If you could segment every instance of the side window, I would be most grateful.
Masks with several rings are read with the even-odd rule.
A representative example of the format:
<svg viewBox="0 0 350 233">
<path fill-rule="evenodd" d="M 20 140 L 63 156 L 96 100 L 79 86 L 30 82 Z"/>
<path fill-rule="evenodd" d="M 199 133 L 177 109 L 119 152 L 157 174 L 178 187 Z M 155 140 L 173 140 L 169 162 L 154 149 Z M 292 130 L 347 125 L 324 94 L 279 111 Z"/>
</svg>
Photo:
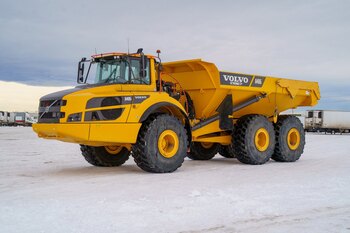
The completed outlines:
<svg viewBox="0 0 350 233">
<path fill-rule="evenodd" d="M 313 117 L 313 113 L 314 112 L 310 111 L 308 113 L 308 118 L 312 118 Z"/>
<path fill-rule="evenodd" d="M 322 115 L 323 112 L 319 112 L 318 114 L 318 118 L 322 118 L 323 113 Z"/>
<path fill-rule="evenodd" d="M 145 58 L 146 62 L 145 69 L 146 67 L 146 75 L 145 77 L 141 77 L 140 74 L 141 74 L 140 65 L 140 59 L 131 59 L 130 63 L 131 67 L 130 66 L 131 72 L 131 80 L 133 80 L 133 83 L 138 84 L 150 84 L 150 80 L 149 63 L 149 59 Z"/>
</svg>

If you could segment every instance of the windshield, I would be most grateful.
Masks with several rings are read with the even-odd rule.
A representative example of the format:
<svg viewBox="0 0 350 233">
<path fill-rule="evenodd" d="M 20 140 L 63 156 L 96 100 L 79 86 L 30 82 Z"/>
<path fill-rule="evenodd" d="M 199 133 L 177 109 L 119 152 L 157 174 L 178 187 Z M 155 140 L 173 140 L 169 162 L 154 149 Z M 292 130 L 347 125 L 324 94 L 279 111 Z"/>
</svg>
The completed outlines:
<svg viewBox="0 0 350 233">
<path fill-rule="evenodd" d="M 91 68 L 93 74 L 95 69 L 95 77 L 94 84 L 107 83 L 115 83 L 122 84 L 126 83 L 131 84 L 150 84 L 149 71 L 149 67 L 148 62 L 145 67 L 146 73 L 145 77 L 140 76 L 140 60 L 137 58 L 133 58 L 128 60 L 115 59 L 109 60 L 101 60 L 93 63 L 97 68 L 92 67 Z"/>
</svg>

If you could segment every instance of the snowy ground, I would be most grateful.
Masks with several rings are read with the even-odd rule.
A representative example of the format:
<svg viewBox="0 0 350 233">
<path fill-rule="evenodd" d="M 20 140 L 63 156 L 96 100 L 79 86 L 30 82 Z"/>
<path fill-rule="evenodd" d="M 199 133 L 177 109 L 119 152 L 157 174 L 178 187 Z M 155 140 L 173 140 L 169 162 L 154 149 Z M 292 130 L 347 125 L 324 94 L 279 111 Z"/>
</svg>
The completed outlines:
<svg viewBox="0 0 350 233">
<path fill-rule="evenodd" d="M 0 127 L 0 232 L 132 232 L 350 232 L 350 135 L 324 135 L 308 134 L 306 150 L 301 160 L 295 163 L 279 163 L 271 161 L 261 166 L 244 165 L 233 159 L 225 159 L 218 155 L 211 161 L 196 161 L 186 160 L 182 167 L 172 174 L 150 174 L 139 169 L 131 158 L 123 167 L 101 168 L 90 166 L 81 156 L 77 145 L 39 139 L 29 128 L 12 128 Z"/>
</svg>

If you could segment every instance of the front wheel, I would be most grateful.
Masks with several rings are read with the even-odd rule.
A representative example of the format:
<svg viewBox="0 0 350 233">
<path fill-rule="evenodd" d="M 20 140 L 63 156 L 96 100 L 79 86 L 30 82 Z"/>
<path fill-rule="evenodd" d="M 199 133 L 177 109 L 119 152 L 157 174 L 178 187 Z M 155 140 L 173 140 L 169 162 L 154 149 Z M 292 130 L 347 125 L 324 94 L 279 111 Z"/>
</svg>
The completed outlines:
<svg viewBox="0 0 350 233">
<path fill-rule="evenodd" d="M 130 151 L 127 148 L 119 146 L 114 146 L 96 147 L 84 145 L 81 145 L 81 150 L 82 154 L 87 162 L 95 166 L 108 167 L 119 166 L 123 164 L 128 160 L 130 155 Z"/>
<path fill-rule="evenodd" d="M 187 135 L 184 127 L 176 117 L 165 115 L 152 115 L 147 121 L 143 123 L 139 133 L 138 139 L 132 150 L 132 154 L 137 165 L 142 169 L 148 172 L 159 173 L 166 173 L 173 172 L 182 165 L 187 151 Z"/>
</svg>

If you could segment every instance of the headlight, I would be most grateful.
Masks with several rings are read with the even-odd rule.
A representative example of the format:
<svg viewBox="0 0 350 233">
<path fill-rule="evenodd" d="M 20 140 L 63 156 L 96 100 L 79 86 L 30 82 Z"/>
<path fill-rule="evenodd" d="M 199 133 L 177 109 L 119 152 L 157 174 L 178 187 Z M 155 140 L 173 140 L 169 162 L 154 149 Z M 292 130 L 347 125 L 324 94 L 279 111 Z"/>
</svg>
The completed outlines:
<svg viewBox="0 0 350 233">
<path fill-rule="evenodd" d="M 82 113 L 80 112 L 78 113 L 74 113 L 69 115 L 67 121 L 70 122 L 80 122 L 81 120 Z"/>
</svg>

